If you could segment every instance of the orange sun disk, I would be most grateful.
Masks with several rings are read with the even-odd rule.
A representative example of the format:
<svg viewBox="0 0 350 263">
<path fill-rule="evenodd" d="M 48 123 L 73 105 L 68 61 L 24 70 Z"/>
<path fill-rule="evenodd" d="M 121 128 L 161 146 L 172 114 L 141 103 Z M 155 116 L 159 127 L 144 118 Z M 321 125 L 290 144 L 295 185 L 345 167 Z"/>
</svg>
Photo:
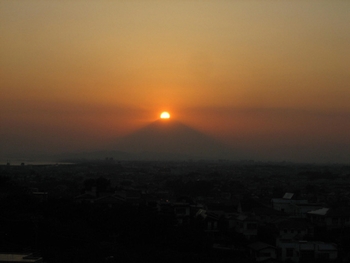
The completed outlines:
<svg viewBox="0 0 350 263">
<path fill-rule="evenodd" d="M 163 112 L 160 114 L 160 118 L 163 119 L 169 119 L 170 118 L 170 114 L 167 112 Z"/>
</svg>

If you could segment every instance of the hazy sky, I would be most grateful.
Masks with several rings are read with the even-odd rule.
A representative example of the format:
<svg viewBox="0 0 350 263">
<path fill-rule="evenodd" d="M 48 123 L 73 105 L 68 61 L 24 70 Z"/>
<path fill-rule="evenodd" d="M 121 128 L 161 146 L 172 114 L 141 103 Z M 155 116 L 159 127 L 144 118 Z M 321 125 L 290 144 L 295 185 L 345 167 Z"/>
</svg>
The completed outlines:
<svg viewBox="0 0 350 263">
<path fill-rule="evenodd" d="M 202 0 L 129 0 L 75 1 L 0 0 L 0 155 L 34 152 L 57 152 L 99 148 L 118 137 L 141 127 L 157 119 L 161 110 L 167 110 L 177 119 L 234 147 L 243 148 L 251 152 L 253 158 L 268 160 L 327 161 L 350 162 L 350 1 L 342 0 L 284 1 Z"/>
</svg>

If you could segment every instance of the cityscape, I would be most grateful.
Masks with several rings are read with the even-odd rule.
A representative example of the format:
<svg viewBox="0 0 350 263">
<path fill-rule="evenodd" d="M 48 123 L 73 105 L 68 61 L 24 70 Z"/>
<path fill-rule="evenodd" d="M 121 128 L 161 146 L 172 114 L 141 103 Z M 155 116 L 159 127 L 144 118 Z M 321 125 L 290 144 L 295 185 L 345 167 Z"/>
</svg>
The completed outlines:
<svg viewBox="0 0 350 263">
<path fill-rule="evenodd" d="M 325 165 L 284 163 L 269 163 L 249 161 L 234 162 L 225 160 L 215 161 L 119 161 L 107 156 L 103 159 L 68 164 L 16 165 L 7 164 L 1 166 L 1 230 L 1 251 L 8 252 L 0 255 L 1 262 L 68 262 L 178 262 L 182 261 L 231 262 L 348 262 L 350 242 L 350 165 Z M 22 255 L 22 259 L 15 261 L 14 256 Z"/>
<path fill-rule="evenodd" d="M 277 1 L 273 0 L 161 0 L 83 0 L 34 0 L 18 1 L 0 0 L 0 263 L 169 263 L 190 262 L 213 263 L 302 263 L 319 262 L 350 263 L 350 257 L 350 17 L 350 1 L 332 0 Z"/>
</svg>

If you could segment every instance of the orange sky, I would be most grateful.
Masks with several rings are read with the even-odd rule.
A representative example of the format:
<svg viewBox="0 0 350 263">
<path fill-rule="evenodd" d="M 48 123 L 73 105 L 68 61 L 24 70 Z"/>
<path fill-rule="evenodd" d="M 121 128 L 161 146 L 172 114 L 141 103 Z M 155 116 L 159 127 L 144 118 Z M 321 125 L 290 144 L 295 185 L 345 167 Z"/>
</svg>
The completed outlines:
<svg viewBox="0 0 350 263">
<path fill-rule="evenodd" d="M 84 149 L 95 149 L 156 119 L 162 110 L 168 110 L 179 120 L 219 139 L 230 145 L 248 149 L 254 158 L 299 160 L 301 155 L 308 161 L 350 161 L 350 151 L 350 68 L 350 28 L 350 1 L 228 1 L 224 0 L 190 1 L 155 0 L 111 1 L 46 1 L 42 0 L 16 1 L 0 0 L 0 130 L 0 157 L 9 153 L 37 151 L 57 152 Z"/>
</svg>

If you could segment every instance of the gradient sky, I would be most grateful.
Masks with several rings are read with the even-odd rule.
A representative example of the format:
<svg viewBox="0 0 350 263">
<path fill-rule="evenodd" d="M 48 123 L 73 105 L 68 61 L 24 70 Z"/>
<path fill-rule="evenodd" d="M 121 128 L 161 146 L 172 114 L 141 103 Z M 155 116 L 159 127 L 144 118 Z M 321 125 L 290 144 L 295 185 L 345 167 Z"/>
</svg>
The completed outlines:
<svg viewBox="0 0 350 263">
<path fill-rule="evenodd" d="M 125 135 L 157 119 L 162 110 L 168 110 L 177 119 L 234 147 L 250 152 L 253 159 L 272 160 L 350 162 L 350 1 L 309 0 L 298 1 L 188 0 L 122 0 L 78 1 L 0 0 L 0 157 L 5 158 L 16 153 L 45 152 L 58 152 L 99 149 L 120 136 Z"/>
</svg>

